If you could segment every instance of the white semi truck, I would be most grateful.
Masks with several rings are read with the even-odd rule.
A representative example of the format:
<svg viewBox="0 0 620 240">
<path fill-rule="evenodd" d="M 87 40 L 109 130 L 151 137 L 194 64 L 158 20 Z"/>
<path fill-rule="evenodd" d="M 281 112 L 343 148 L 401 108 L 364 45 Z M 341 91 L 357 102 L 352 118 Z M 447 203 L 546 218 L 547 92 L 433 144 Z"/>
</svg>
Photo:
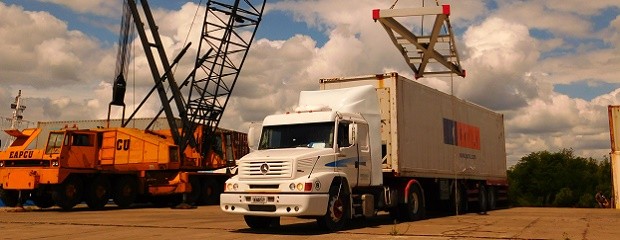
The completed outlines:
<svg viewBox="0 0 620 240">
<path fill-rule="evenodd" d="M 316 218 L 321 227 L 333 231 L 343 228 L 351 218 L 360 216 L 371 217 L 382 211 L 387 211 L 394 217 L 402 221 L 423 219 L 427 210 L 440 210 L 456 212 L 493 210 L 500 203 L 507 200 L 506 160 L 503 121 L 502 115 L 431 88 L 393 73 L 358 77 L 320 79 L 320 91 L 301 91 L 298 108 L 287 113 L 267 116 L 263 121 L 258 140 L 248 140 L 257 143 L 257 149 L 239 160 L 239 173 L 226 182 L 225 192 L 219 196 L 221 209 L 228 213 L 243 215 L 250 228 L 266 228 L 278 224 L 282 216 Z"/>
</svg>

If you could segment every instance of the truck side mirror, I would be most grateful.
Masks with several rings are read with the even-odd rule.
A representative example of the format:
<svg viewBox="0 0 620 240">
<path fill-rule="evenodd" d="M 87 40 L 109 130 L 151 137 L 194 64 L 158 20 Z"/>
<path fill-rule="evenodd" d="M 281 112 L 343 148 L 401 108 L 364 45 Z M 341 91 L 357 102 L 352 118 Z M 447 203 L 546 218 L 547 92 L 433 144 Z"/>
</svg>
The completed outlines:
<svg viewBox="0 0 620 240">
<path fill-rule="evenodd" d="M 262 131 L 262 122 L 252 122 L 249 127 L 247 136 L 248 146 L 251 152 L 257 150 L 259 146 L 259 142 L 261 137 Z"/>
<path fill-rule="evenodd" d="M 348 134 L 348 138 L 349 146 L 354 145 L 356 142 L 356 124 L 349 124 Z"/>
</svg>

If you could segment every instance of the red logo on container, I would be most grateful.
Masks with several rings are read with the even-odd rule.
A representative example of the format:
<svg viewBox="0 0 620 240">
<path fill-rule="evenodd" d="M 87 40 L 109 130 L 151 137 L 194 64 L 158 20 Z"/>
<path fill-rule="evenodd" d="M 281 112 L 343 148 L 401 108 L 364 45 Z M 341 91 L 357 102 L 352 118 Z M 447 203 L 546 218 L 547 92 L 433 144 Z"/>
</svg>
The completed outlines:
<svg viewBox="0 0 620 240">
<path fill-rule="evenodd" d="M 443 120 L 444 130 L 444 143 L 447 144 L 473 149 L 480 150 L 480 129 L 475 126 L 459 122 L 444 118 Z"/>
</svg>

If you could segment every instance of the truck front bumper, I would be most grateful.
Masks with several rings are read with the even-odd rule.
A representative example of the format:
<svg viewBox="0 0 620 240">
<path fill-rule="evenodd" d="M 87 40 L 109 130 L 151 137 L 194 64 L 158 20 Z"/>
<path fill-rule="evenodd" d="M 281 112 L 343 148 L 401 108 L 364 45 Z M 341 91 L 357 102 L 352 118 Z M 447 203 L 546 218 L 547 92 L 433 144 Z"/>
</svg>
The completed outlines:
<svg viewBox="0 0 620 240">
<path fill-rule="evenodd" d="M 0 170 L 0 183 L 4 189 L 17 190 L 31 190 L 36 188 L 40 184 L 59 184 L 62 180 L 60 178 L 63 173 L 58 169 L 30 168 L 5 168 Z"/>
<path fill-rule="evenodd" d="M 245 215 L 262 216 L 289 216 L 293 217 L 310 216 L 323 216 L 326 212 L 329 197 L 327 193 L 323 194 L 284 194 L 242 193 L 222 193 L 220 196 L 220 206 L 223 211 L 229 213 Z"/>
</svg>

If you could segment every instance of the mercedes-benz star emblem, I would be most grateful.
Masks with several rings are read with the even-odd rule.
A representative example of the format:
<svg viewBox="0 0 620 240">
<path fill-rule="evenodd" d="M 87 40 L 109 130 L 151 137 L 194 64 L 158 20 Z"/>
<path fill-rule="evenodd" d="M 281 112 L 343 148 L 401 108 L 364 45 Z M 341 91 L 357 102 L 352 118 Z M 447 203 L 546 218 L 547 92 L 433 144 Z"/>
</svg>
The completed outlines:
<svg viewBox="0 0 620 240">
<path fill-rule="evenodd" d="M 267 174 L 269 171 L 269 165 L 267 163 L 263 163 L 260 167 L 260 170 L 263 175 Z"/>
</svg>

